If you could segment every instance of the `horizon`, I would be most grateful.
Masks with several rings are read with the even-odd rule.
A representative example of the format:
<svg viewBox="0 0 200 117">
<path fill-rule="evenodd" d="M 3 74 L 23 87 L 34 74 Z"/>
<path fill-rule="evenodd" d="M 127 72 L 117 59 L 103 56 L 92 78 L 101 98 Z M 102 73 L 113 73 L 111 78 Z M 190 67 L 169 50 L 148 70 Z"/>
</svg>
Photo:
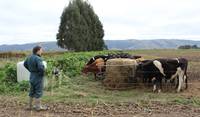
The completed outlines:
<svg viewBox="0 0 200 117">
<path fill-rule="evenodd" d="M 143 0 L 139 1 L 135 0 L 103 0 L 99 1 L 93 0 L 88 0 L 91 5 L 92 5 L 95 12 L 98 16 L 104 27 L 105 37 L 104 35 L 104 40 L 115 40 L 136 39 L 140 40 L 163 39 L 176 39 L 193 40 L 200 41 L 200 14 L 199 16 L 200 9 L 199 5 L 200 1 L 196 0 L 170 0 L 166 1 L 154 0 L 156 1 Z M 0 14 L 1 12 L 0 21 L 1 26 L 0 29 L 0 45 L 6 44 L 9 45 L 17 44 L 34 43 L 50 41 L 56 41 L 56 35 L 59 25 L 60 21 L 60 17 L 64 8 L 68 5 L 69 0 L 58 0 L 60 1 L 52 0 L 53 1 L 45 0 L 9 0 L 5 1 L 0 1 Z M 116 3 L 113 5 L 111 4 Z"/>
<path fill-rule="evenodd" d="M 134 40 L 144 41 L 157 40 L 180 40 L 189 41 L 193 41 L 200 42 L 200 40 L 185 39 L 109 39 L 107 40 L 103 40 L 106 41 L 127 41 L 131 40 L 129 41 Z M 0 44 L 0 46 L 4 46 L 5 45 L 5 46 L 14 45 L 18 45 L 33 44 L 38 44 L 45 43 L 56 42 L 56 40 L 54 41 L 46 41 L 38 42 L 40 41 L 36 42 L 32 42 L 22 43 L 10 44 Z"/>
</svg>

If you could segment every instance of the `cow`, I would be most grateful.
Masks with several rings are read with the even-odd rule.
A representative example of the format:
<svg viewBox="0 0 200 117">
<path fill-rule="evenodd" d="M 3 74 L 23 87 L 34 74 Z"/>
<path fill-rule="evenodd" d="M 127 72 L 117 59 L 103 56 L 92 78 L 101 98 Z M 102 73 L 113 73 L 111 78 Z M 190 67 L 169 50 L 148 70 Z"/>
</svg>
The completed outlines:
<svg viewBox="0 0 200 117">
<path fill-rule="evenodd" d="M 108 56 L 110 55 L 97 55 L 93 57 L 88 61 L 89 62 L 85 65 L 89 65 L 95 62 L 96 60 L 102 58 L 100 59 L 104 60 L 105 63 L 110 57 Z"/>
<path fill-rule="evenodd" d="M 185 86 L 186 90 L 188 88 L 187 79 L 188 79 L 187 72 L 188 60 L 184 58 L 159 58 L 161 59 L 148 60 L 142 61 L 144 62 L 139 63 L 136 69 L 136 76 L 134 77 L 141 77 L 144 79 L 148 79 L 152 80 L 153 84 L 153 91 L 155 92 L 157 88 L 156 88 L 159 83 L 159 87 L 158 92 L 160 92 L 162 88 L 162 79 L 170 80 L 174 80 L 174 79 L 178 78 L 178 83 L 177 92 L 181 92 L 180 91 L 182 87 L 183 83 L 185 83 L 186 87 Z"/>
<path fill-rule="evenodd" d="M 102 74 L 105 72 L 106 62 L 108 59 L 121 58 L 125 58 L 136 59 L 140 60 L 138 59 L 142 57 L 140 56 L 133 56 L 127 53 L 119 53 L 117 54 L 100 55 L 97 55 L 91 58 L 90 59 L 87 63 L 82 70 L 82 73 L 87 74 L 89 72 L 95 73 L 94 74 L 95 79 L 97 79 L 97 75 Z"/>
<path fill-rule="evenodd" d="M 86 65 L 90 65 L 91 64 L 97 59 L 102 58 L 104 61 L 105 62 L 109 59 L 119 58 L 123 58 L 138 59 L 143 57 L 136 55 L 134 55 L 134 56 L 127 53 L 116 53 L 118 54 L 114 54 L 102 55 L 97 55 L 91 58 Z"/>
<path fill-rule="evenodd" d="M 93 60 L 95 61 L 90 64 L 86 64 L 82 70 L 82 73 L 87 74 L 88 72 L 92 72 L 94 75 L 95 80 L 97 80 L 97 75 L 102 74 L 105 70 L 105 65 L 104 67 L 105 63 L 104 59 L 100 58 L 97 58 L 99 59 Z"/>
</svg>

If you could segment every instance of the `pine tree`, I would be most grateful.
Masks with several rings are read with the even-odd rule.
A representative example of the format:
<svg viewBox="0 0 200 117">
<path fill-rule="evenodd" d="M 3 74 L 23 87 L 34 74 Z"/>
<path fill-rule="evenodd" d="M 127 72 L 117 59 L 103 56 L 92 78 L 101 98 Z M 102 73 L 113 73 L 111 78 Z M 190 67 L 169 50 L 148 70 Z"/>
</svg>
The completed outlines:
<svg viewBox="0 0 200 117">
<path fill-rule="evenodd" d="M 57 44 L 62 48 L 75 51 L 84 51 L 101 50 L 106 49 L 106 46 L 103 39 L 104 35 L 104 33 L 103 26 L 98 17 L 95 13 L 92 7 L 87 1 L 79 0 L 71 0 L 69 4 L 64 10 L 61 16 L 61 20 L 59 28 L 57 35 Z"/>
</svg>

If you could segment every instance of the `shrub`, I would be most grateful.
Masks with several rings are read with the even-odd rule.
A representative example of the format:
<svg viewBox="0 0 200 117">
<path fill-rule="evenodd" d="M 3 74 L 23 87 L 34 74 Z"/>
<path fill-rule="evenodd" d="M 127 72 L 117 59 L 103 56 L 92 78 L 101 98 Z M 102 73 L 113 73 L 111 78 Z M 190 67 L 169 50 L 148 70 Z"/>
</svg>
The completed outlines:
<svg viewBox="0 0 200 117">
<path fill-rule="evenodd" d="M 0 94 L 2 94 L 8 91 L 8 89 L 6 85 L 5 84 L 5 83 L 1 84 L 0 85 Z"/>
<path fill-rule="evenodd" d="M 15 64 L 9 64 L 11 63 L 7 64 L 6 64 L 4 68 L 5 70 L 5 76 L 4 81 L 7 83 L 16 83 L 17 81 L 17 69 Z"/>
<path fill-rule="evenodd" d="M 28 91 L 29 89 L 29 81 L 21 81 L 20 83 L 19 81 L 18 87 L 19 85 L 19 90 L 22 91 Z"/>
</svg>

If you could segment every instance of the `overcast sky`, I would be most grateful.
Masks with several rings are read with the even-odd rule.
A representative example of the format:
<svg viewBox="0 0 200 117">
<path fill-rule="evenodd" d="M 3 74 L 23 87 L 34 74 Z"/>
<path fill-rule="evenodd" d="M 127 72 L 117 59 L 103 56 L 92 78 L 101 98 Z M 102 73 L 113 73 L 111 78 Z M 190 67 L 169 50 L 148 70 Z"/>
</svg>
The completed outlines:
<svg viewBox="0 0 200 117">
<path fill-rule="evenodd" d="M 93 7 L 95 12 L 99 17 L 104 27 L 105 35 L 104 39 L 185 39 L 200 40 L 200 0 L 88 0 Z M 63 10 L 68 4 L 69 0 L 0 0 L 0 44 L 17 44 L 33 42 L 56 41 L 56 35 L 60 21 L 60 17 Z"/>
</svg>

